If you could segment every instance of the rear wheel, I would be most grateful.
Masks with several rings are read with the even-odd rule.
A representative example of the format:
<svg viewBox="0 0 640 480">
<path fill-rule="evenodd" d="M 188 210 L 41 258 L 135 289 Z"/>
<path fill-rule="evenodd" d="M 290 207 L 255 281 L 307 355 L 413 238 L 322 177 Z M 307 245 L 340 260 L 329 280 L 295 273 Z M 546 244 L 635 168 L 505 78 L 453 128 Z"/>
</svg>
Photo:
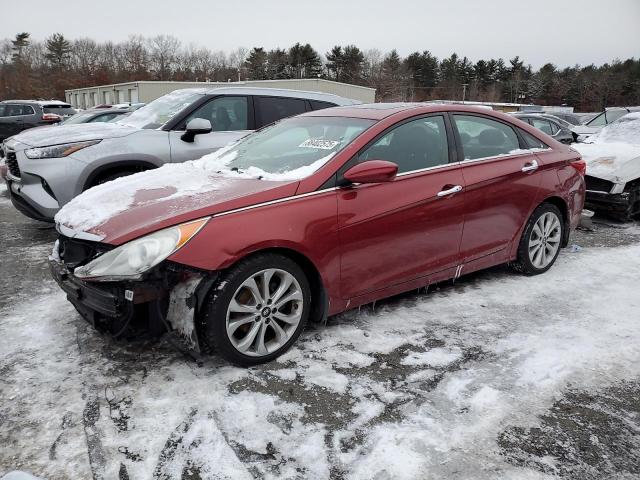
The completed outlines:
<svg viewBox="0 0 640 480">
<path fill-rule="evenodd" d="M 543 203 L 535 209 L 527 223 L 518 248 L 517 260 L 511 264 L 516 270 L 530 275 L 534 275 L 546 272 L 555 262 L 560 250 L 564 233 L 564 224 L 561 212 L 556 206 L 548 203 Z"/>
<path fill-rule="evenodd" d="M 221 356 L 233 363 L 243 366 L 250 366 L 270 361 L 287 351 L 296 340 L 304 328 L 309 316 L 311 303 L 311 291 L 309 283 L 302 269 L 293 261 L 287 257 L 276 254 L 262 254 L 248 259 L 229 270 L 210 294 L 204 309 L 203 318 L 206 340 Z"/>
</svg>

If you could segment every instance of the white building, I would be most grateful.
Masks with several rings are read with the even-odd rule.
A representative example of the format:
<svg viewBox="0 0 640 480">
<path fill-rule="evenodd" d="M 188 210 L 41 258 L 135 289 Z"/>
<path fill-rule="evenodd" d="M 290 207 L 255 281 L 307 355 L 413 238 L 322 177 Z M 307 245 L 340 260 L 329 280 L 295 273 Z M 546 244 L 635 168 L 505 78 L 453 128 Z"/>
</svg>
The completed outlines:
<svg viewBox="0 0 640 480">
<path fill-rule="evenodd" d="M 175 90 L 185 88 L 197 88 L 206 87 L 210 88 L 236 86 L 249 86 L 271 88 L 279 88 L 321 92 L 333 94 L 367 103 L 373 103 L 375 99 L 375 89 L 361 86 L 320 79 L 289 79 L 285 80 L 264 80 L 233 82 L 184 82 L 162 81 L 140 81 L 65 90 L 65 99 L 76 108 L 88 108 L 102 104 L 135 103 L 141 102 L 148 103 L 163 95 Z"/>
</svg>

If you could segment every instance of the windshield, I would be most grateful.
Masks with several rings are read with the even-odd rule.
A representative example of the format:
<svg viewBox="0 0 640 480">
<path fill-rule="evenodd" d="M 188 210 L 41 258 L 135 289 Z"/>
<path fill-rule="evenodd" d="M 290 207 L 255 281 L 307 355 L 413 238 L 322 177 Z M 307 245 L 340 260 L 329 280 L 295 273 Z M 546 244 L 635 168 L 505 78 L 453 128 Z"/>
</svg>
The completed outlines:
<svg viewBox="0 0 640 480">
<path fill-rule="evenodd" d="M 82 123 L 86 123 L 95 115 L 92 113 L 78 113 L 61 122 L 61 125 L 77 124 Z"/>
<path fill-rule="evenodd" d="M 610 124 L 605 127 L 598 133 L 589 137 L 587 142 L 592 143 L 621 143 L 640 144 L 640 113 L 633 113 L 625 116 Z"/>
<path fill-rule="evenodd" d="M 278 123 L 248 136 L 236 144 L 198 160 L 205 169 L 225 174 L 270 180 L 286 180 L 303 178 L 312 174 L 375 122 L 374 120 L 340 117 L 295 117 Z"/>
<path fill-rule="evenodd" d="M 119 123 L 143 129 L 155 129 L 161 127 L 170 120 L 178 113 L 191 104 L 196 100 L 203 95 L 192 90 L 177 90 L 161 97 L 138 109 L 125 118 L 121 119 L 115 123 Z"/>
</svg>

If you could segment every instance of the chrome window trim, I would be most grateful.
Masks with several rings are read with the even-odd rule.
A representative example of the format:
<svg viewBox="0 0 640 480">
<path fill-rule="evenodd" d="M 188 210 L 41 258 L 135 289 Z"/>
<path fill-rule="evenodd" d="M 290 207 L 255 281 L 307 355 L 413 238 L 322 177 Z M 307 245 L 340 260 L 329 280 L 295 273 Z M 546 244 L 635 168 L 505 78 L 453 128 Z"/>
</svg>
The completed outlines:
<svg viewBox="0 0 640 480">
<path fill-rule="evenodd" d="M 224 216 L 253 209 L 276 204 L 283 203 L 289 201 L 312 196 L 337 190 L 340 188 L 338 187 L 331 187 L 325 189 L 309 192 L 304 194 L 288 196 L 283 198 L 247 206 L 235 209 L 222 212 L 212 215 L 212 219 L 213 218 Z"/>
</svg>

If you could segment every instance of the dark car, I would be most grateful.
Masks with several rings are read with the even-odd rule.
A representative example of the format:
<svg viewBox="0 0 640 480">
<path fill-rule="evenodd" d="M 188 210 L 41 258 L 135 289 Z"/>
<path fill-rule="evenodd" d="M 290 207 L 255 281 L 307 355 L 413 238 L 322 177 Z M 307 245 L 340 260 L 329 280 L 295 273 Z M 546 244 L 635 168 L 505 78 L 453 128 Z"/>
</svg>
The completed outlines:
<svg viewBox="0 0 640 480">
<path fill-rule="evenodd" d="M 513 115 L 519 119 L 526 122 L 562 143 L 569 144 L 575 140 L 571 130 L 571 125 L 567 122 L 553 115 L 532 113 L 517 113 Z"/>
<path fill-rule="evenodd" d="M 166 326 L 188 338 L 194 347 L 210 348 L 237 364 L 248 365 L 269 361 L 288 350 L 309 320 L 317 320 L 380 299 L 506 262 L 519 271 L 532 275 L 547 272 L 579 221 L 585 194 L 585 164 L 578 153 L 536 129 L 504 114 L 465 105 L 373 104 L 317 110 L 282 120 L 198 161 L 169 165 L 92 188 L 65 205 L 55 218 L 60 237 L 50 258 L 53 275 L 77 310 L 93 325 L 117 335 L 140 328 L 160 331 Z"/>
<path fill-rule="evenodd" d="M 76 113 L 70 104 L 55 100 L 47 101 L 25 100 L 7 100 L 0 103 L 0 141 L 19 133 L 24 130 L 35 127 L 55 124 Z"/>
</svg>

